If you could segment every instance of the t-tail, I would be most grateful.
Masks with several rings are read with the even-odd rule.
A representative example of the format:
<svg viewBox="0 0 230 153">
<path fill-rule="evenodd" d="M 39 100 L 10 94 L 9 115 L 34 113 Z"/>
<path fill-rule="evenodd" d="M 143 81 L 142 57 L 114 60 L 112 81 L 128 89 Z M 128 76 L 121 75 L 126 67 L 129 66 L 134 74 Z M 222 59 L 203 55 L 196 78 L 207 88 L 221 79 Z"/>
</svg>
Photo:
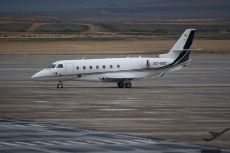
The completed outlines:
<svg viewBox="0 0 230 153">
<path fill-rule="evenodd" d="M 189 61 L 189 57 L 193 41 L 194 35 L 196 30 L 194 29 L 186 29 L 185 31 L 174 45 L 170 51 L 168 53 L 159 55 L 159 57 L 165 58 L 169 58 L 173 59 L 174 62 L 171 64 L 170 65 L 170 66 L 174 66 L 181 65 L 186 62 Z"/>
</svg>

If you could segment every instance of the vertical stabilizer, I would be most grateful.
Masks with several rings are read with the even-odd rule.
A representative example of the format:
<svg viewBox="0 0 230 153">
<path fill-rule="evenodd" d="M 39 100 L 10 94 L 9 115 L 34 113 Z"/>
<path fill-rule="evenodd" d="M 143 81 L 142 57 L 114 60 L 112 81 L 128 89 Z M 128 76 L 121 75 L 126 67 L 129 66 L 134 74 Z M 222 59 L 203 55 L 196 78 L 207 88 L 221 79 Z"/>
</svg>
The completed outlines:
<svg viewBox="0 0 230 153">
<path fill-rule="evenodd" d="M 174 45 L 170 51 L 166 54 L 161 54 L 160 57 L 169 58 L 173 59 L 175 64 L 181 63 L 186 61 L 189 60 L 190 51 L 193 41 L 194 35 L 196 30 L 194 29 L 186 29 L 185 31 Z"/>
</svg>

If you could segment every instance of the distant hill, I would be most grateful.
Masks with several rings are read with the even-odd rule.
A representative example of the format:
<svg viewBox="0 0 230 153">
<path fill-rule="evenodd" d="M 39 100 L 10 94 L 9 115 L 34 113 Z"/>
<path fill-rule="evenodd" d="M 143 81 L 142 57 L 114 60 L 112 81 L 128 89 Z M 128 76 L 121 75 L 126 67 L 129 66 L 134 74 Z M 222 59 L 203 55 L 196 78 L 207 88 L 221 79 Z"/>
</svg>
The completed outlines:
<svg viewBox="0 0 230 153">
<path fill-rule="evenodd" d="M 58 20 L 59 21 L 98 21 L 102 22 L 113 21 L 121 21 L 125 22 L 132 21 L 147 21 L 167 19 L 211 19 L 230 18 L 230 0 L 163 0 L 0 0 L 0 17 L 38 17 Z"/>
</svg>

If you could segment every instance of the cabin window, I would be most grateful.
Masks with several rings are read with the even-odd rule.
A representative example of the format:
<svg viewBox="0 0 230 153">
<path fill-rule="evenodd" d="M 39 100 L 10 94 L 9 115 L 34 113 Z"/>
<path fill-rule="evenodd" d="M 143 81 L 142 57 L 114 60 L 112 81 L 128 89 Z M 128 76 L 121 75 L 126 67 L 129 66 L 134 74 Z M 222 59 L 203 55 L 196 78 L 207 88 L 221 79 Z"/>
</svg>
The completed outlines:
<svg viewBox="0 0 230 153">
<path fill-rule="evenodd" d="M 89 66 L 90 69 L 92 69 L 92 66 Z"/>
<path fill-rule="evenodd" d="M 77 66 L 76 69 L 79 70 L 79 66 Z"/>
<path fill-rule="evenodd" d="M 51 64 L 47 67 L 50 68 L 55 68 L 56 66 L 56 64 Z"/>
<path fill-rule="evenodd" d="M 113 68 L 112 64 L 111 66 L 110 64 L 110 68 Z"/>
<path fill-rule="evenodd" d="M 120 65 L 117 65 L 117 68 L 120 68 Z"/>
<path fill-rule="evenodd" d="M 99 66 L 97 64 L 96 69 L 99 69 Z"/>
<path fill-rule="evenodd" d="M 57 68 L 63 68 L 63 64 L 58 64 Z"/>
<path fill-rule="evenodd" d="M 103 65 L 103 69 L 107 68 L 105 67 L 107 66 Z"/>
<path fill-rule="evenodd" d="M 86 68 L 86 66 L 83 66 L 84 71 Z"/>
</svg>

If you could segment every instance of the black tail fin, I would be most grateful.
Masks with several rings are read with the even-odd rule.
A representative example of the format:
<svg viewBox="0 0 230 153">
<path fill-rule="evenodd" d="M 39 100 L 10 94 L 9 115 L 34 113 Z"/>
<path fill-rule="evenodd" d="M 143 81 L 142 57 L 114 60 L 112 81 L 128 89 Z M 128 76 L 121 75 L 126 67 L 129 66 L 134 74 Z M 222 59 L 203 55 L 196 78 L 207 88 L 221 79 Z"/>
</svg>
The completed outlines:
<svg viewBox="0 0 230 153">
<path fill-rule="evenodd" d="M 170 58 L 174 59 L 173 65 L 174 63 L 174 65 L 183 63 L 189 60 L 189 57 L 191 48 L 193 41 L 193 40 L 195 33 L 196 30 L 194 29 L 186 29 L 185 31 L 174 45 L 170 51 L 168 52 L 170 53 L 160 55 L 160 57 L 163 57 Z"/>
</svg>

